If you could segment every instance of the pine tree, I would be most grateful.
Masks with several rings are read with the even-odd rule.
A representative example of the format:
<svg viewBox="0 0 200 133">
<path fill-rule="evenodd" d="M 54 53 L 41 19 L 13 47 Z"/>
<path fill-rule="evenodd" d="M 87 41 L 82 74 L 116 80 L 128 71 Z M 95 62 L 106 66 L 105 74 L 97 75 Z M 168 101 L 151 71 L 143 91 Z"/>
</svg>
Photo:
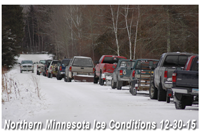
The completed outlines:
<svg viewBox="0 0 200 133">
<path fill-rule="evenodd" d="M 23 18 L 22 7 L 21 7 L 18 5 L 3 5 L 2 8 L 2 67 L 4 67 L 11 68 L 16 62 L 15 58 L 13 58 L 19 54 L 20 47 L 20 44 L 22 41 L 24 35 L 23 30 L 24 25 L 23 22 Z"/>
</svg>

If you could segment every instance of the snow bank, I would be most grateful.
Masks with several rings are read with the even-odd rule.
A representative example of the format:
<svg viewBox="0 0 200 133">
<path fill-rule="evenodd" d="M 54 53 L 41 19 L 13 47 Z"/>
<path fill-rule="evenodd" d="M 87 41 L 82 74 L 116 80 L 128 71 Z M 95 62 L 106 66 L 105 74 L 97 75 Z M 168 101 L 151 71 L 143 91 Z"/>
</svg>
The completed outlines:
<svg viewBox="0 0 200 133">
<path fill-rule="evenodd" d="M 49 54 L 20 54 L 20 56 L 18 57 L 14 57 L 19 60 L 17 62 L 19 63 L 23 60 L 32 60 L 34 62 L 39 62 L 39 60 L 53 59 L 53 56 L 55 55 Z"/>
</svg>

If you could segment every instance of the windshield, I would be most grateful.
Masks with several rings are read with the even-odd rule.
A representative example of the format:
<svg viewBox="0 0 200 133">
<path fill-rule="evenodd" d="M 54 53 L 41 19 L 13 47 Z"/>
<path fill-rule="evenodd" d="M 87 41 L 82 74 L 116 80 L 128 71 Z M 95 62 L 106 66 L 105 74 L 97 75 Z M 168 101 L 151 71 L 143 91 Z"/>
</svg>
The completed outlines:
<svg viewBox="0 0 200 133">
<path fill-rule="evenodd" d="M 73 66 L 82 66 L 89 67 L 93 67 L 93 64 L 91 59 L 85 58 L 75 58 L 73 64 Z"/>
<path fill-rule="evenodd" d="M 39 63 L 44 64 L 45 64 L 46 61 L 44 60 L 40 60 Z"/>
<path fill-rule="evenodd" d="M 25 60 L 20 63 L 22 64 L 32 64 L 34 63 L 30 60 Z"/>
</svg>

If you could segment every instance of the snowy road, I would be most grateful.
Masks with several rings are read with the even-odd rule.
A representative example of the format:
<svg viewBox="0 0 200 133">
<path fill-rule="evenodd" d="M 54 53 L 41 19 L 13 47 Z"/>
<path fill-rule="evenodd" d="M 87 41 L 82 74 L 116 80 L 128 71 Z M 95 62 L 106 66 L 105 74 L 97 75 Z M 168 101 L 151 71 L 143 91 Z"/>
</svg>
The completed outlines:
<svg viewBox="0 0 200 133">
<path fill-rule="evenodd" d="M 128 122 L 131 120 L 146 122 L 156 122 L 159 129 L 160 123 L 163 120 L 169 120 L 172 124 L 174 120 L 182 120 L 185 124 L 190 120 L 196 120 L 198 124 L 198 117 L 199 111 L 198 106 L 187 106 L 185 110 L 176 110 L 173 102 L 169 103 L 163 102 L 159 102 L 156 100 L 151 100 L 148 95 L 148 92 L 138 92 L 138 96 L 132 96 L 129 92 L 128 87 L 123 87 L 122 90 L 114 90 L 109 86 L 100 86 L 99 84 L 95 84 L 87 82 L 64 82 L 63 79 L 59 81 L 55 77 L 51 78 L 44 77 L 43 75 L 37 76 L 34 72 L 34 74 L 27 72 L 20 74 L 18 65 L 10 72 L 17 81 L 18 81 L 20 85 L 24 87 L 34 88 L 30 78 L 32 74 L 36 77 L 39 82 L 39 87 L 41 90 L 41 100 L 38 99 L 38 97 L 33 97 L 31 92 L 32 99 L 29 99 L 29 96 L 25 97 L 24 100 L 20 99 L 12 100 L 2 105 L 2 127 L 5 120 L 11 119 L 9 120 L 15 121 L 26 120 L 30 122 L 39 121 L 45 123 L 47 119 L 50 119 L 62 122 L 80 122 L 87 121 L 93 124 L 94 120 L 102 122 L 106 122 L 108 125 L 111 120 L 119 122 Z M 21 91 L 21 95 L 30 95 L 30 93 L 22 93 L 22 89 Z"/>
</svg>

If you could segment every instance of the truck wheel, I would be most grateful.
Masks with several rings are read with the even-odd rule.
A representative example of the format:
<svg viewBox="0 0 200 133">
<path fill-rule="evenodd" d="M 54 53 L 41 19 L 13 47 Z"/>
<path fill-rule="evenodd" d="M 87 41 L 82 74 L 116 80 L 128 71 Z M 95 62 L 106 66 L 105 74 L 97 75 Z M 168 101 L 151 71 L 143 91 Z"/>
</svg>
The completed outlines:
<svg viewBox="0 0 200 133">
<path fill-rule="evenodd" d="M 132 95 L 136 96 L 137 95 L 137 91 L 134 87 L 132 90 Z"/>
<path fill-rule="evenodd" d="M 112 77 L 111 84 L 111 88 L 114 89 L 116 88 L 116 81 L 115 83 Z"/>
<path fill-rule="evenodd" d="M 65 74 L 64 77 L 64 81 L 67 82 L 67 79 Z"/>
<path fill-rule="evenodd" d="M 181 94 L 176 94 L 175 92 L 174 98 L 175 104 L 175 108 L 178 109 L 185 109 L 186 104 L 185 103 L 184 97 L 181 96 Z"/>
<path fill-rule="evenodd" d="M 100 72 L 99 83 L 101 86 L 104 85 L 104 80 L 100 77 L 102 77 L 102 74 Z"/>
<path fill-rule="evenodd" d="M 71 82 L 71 78 L 67 77 L 67 82 Z"/>
<path fill-rule="evenodd" d="M 48 78 L 52 78 L 52 74 L 50 73 L 48 73 Z"/>
<path fill-rule="evenodd" d="M 98 83 L 98 78 L 96 78 L 96 73 L 94 73 L 94 79 L 93 83 L 96 84 Z"/>
<path fill-rule="evenodd" d="M 57 77 L 56 75 L 57 80 L 61 80 L 62 78 L 57 72 Z"/>
<path fill-rule="evenodd" d="M 156 87 L 155 87 L 153 82 L 151 82 L 149 90 L 149 95 L 151 99 L 157 99 L 157 95 L 158 91 Z"/>
<path fill-rule="evenodd" d="M 158 93 L 157 96 L 157 100 L 160 101 L 166 101 L 166 92 L 162 87 L 161 83 L 159 83 Z"/>
<path fill-rule="evenodd" d="M 121 90 L 122 86 L 122 81 L 117 81 L 116 85 L 117 89 L 117 90 Z"/>
</svg>

